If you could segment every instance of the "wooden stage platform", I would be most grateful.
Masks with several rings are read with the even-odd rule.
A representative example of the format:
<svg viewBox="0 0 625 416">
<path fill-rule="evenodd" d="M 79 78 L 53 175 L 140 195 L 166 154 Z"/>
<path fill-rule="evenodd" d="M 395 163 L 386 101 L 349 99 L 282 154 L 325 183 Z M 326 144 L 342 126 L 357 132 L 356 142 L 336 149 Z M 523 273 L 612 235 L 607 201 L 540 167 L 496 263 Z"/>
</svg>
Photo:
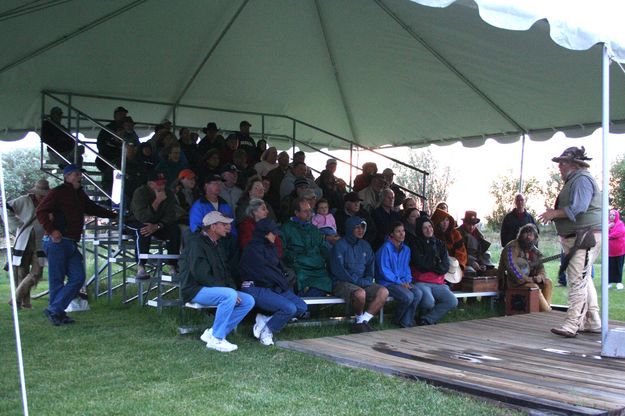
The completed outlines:
<svg viewBox="0 0 625 416">
<path fill-rule="evenodd" d="M 437 325 L 324 338 L 278 342 L 280 347 L 313 354 L 342 364 L 425 381 L 432 384 L 509 404 L 556 414 L 625 414 L 625 360 L 600 357 L 600 334 L 581 334 L 570 340 L 551 334 L 550 329 L 563 321 L 564 312 L 549 312 L 484 319 Z M 610 322 L 617 326 L 625 326 L 623 322 Z"/>
</svg>

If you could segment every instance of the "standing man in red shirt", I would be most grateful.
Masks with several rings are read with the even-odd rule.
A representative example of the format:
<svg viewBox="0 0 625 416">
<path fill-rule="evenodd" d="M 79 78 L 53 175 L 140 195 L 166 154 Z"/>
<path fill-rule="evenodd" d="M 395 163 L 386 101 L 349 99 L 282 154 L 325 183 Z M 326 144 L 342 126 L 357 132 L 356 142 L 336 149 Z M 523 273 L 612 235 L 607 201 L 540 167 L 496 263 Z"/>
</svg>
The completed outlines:
<svg viewBox="0 0 625 416">
<path fill-rule="evenodd" d="M 86 194 L 81 186 L 83 170 L 78 165 L 70 164 L 63 169 L 64 182 L 49 192 L 37 207 L 36 214 L 45 231 L 44 240 L 44 251 L 48 259 L 49 297 L 49 306 L 43 311 L 53 325 L 70 324 L 76 322 L 66 314 L 65 310 L 70 303 L 78 294 L 85 280 L 85 272 L 82 255 L 78 247 L 84 224 L 84 214 L 110 218 L 116 218 L 117 214 L 94 203 Z M 65 275 L 69 278 L 65 284 Z"/>
</svg>

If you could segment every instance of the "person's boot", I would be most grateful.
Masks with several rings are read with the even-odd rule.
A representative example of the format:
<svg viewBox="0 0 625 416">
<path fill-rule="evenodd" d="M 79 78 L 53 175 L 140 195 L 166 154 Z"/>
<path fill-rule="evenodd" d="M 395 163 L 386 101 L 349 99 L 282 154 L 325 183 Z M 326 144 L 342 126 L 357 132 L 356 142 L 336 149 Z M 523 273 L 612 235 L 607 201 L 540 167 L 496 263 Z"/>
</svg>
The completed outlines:
<svg viewBox="0 0 625 416">
<path fill-rule="evenodd" d="M 32 308 L 31 301 L 30 292 L 31 294 L 31 289 L 35 286 L 36 282 L 34 278 L 29 274 L 21 281 L 21 282 L 16 289 L 16 297 L 20 302 L 22 307 L 30 309 Z"/>
</svg>

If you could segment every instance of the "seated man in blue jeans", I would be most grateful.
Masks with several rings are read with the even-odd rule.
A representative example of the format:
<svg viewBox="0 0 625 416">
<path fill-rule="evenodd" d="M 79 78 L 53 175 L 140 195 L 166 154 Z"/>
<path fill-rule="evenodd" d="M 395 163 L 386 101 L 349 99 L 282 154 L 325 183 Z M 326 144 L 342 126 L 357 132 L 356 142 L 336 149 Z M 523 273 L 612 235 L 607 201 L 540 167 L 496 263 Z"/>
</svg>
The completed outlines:
<svg viewBox="0 0 625 416">
<path fill-rule="evenodd" d="M 245 248 L 242 254 L 239 267 L 242 283 L 242 291 L 253 296 L 257 307 L 265 311 L 272 312 L 272 316 L 268 317 L 259 313 L 256 318 L 256 323 L 253 329 L 253 334 L 264 345 L 273 345 L 273 335 L 279 332 L 292 318 L 304 315 L 307 311 L 307 304 L 291 290 L 286 274 L 281 265 L 275 243 L 278 232 L 278 225 L 271 218 L 265 218 L 257 221 L 252 240 Z"/>
<path fill-rule="evenodd" d="M 417 286 L 412 283 L 412 277 L 409 265 L 411 253 L 409 248 L 404 243 L 406 234 L 403 224 L 399 221 L 391 224 L 389 237 L 376 253 L 376 282 L 386 287 L 391 295 L 398 304 L 392 323 L 405 328 L 411 327 L 415 325 L 415 317 L 417 308 L 422 298 L 422 293 Z"/>
<path fill-rule="evenodd" d="M 337 241 L 332 250 L 330 262 L 330 269 L 334 284 L 333 294 L 343 298 L 346 302 L 350 302 L 353 310 L 356 315 L 356 321 L 352 326 L 351 331 L 355 333 L 369 332 L 374 330 L 369 324 L 370 319 L 379 312 L 384 305 L 389 293 L 386 288 L 373 282 L 375 271 L 375 260 L 373 251 L 368 242 L 363 239 L 366 231 L 367 224 L 361 217 L 353 216 L 348 219 L 345 226 L 346 230 L 345 237 Z M 365 312 L 365 303 L 369 304 Z"/>
<path fill-rule="evenodd" d="M 408 244 L 411 251 L 411 270 L 414 283 L 423 295 L 419 306 L 420 312 L 420 318 L 419 325 L 434 325 L 449 311 L 457 306 L 457 299 L 445 283 L 445 275 L 449 270 L 450 264 L 446 244 L 434 236 L 434 229 L 431 220 L 425 216 L 417 219 L 415 226 L 416 236 L 408 237 Z"/>
<path fill-rule="evenodd" d="M 235 290 L 236 286 L 231 274 L 228 260 L 223 247 L 217 243 L 228 234 L 228 225 L 234 220 L 225 216 L 218 211 L 211 211 L 203 217 L 201 230 L 188 236 L 180 261 L 180 281 L 182 297 L 185 302 L 193 302 L 208 306 L 217 306 L 213 327 L 205 330 L 201 337 L 202 341 L 206 342 L 206 347 L 222 352 L 230 352 L 236 350 L 237 346 L 227 341 L 226 337 L 238 324 L 254 306 L 254 300 L 252 296 Z"/>
</svg>

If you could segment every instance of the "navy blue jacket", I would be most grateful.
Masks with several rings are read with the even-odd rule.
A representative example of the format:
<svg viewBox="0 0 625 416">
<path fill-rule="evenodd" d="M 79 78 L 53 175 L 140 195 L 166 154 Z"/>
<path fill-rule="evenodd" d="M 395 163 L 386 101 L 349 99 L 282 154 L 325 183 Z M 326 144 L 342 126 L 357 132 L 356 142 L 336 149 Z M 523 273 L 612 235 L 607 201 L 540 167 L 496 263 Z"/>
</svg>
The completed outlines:
<svg viewBox="0 0 625 416">
<path fill-rule="evenodd" d="M 275 244 L 272 243 L 261 233 L 254 232 L 253 238 L 243 251 L 239 265 L 239 270 L 241 281 L 254 281 L 257 286 L 262 287 L 267 287 L 273 289 L 279 288 L 281 292 L 289 289 L 289 285 L 283 269 L 280 262 Z"/>
</svg>

